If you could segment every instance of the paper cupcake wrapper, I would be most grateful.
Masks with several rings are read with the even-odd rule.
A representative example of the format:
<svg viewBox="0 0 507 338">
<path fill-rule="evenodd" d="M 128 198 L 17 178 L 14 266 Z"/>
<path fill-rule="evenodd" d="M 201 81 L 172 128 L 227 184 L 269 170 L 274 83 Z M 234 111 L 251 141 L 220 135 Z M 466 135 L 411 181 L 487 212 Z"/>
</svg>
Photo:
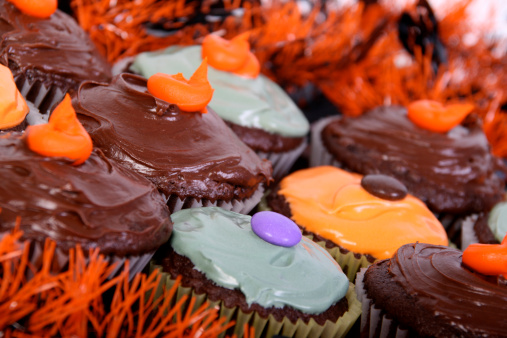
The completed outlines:
<svg viewBox="0 0 507 338">
<path fill-rule="evenodd" d="M 301 338 L 306 337 L 341 337 L 345 336 L 361 314 L 361 305 L 356 296 L 354 284 L 349 283 L 349 289 L 346 295 L 349 305 L 348 311 L 341 316 L 336 322 L 326 321 L 325 325 L 320 325 L 312 319 L 307 323 L 299 319 L 295 324 L 285 317 L 282 321 L 277 321 L 271 314 L 266 318 L 261 317 L 257 312 L 245 313 L 238 307 L 230 308 L 226 307 L 222 301 L 212 301 L 204 294 L 197 294 L 192 288 L 179 286 L 177 290 L 174 302 L 179 301 L 184 295 L 188 297 L 184 307 L 188 306 L 191 298 L 195 298 L 194 310 L 206 302 L 209 308 L 219 308 L 219 316 L 226 318 L 226 324 L 234 319 L 235 325 L 228 334 L 235 334 L 239 337 L 243 337 L 243 329 L 245 324 L 254 328 L 256 337 L 272 337 L 276 335 Z M 164 286 L 167 291 L 174 285 L 175 280 L 171 279 L 169 274 L 162 272 L 162 267 L 152 263 L 150 267 L 150 272 L 156 269 L 162 273 L 162 281 L 154 297 L 160 297 Z"/>
<path fill-rule="evenodd" d="M 334 157 L 331 153 L 327 151 L 322 141 L 321 134 L 323 129 L 332 121 L 339 119 L 341 117 L 334 116 L 321 119 L 312 124 L 311 129 L 311 146 L 310 159 L 309 163 L 310 167 L 314 167 L 318 166 L 329 165 L 341 168 L 342 164 L 338 161 L 334 159 Z"/>
<path fill-rule="evenodd" d="M 363 268 L 358 272 L 355 285 L 356 285 L 356 295 L 362 305 L 362 312 L 360 326 L 361 337 L 376 337 L 385 338 L 389 337 L 400 338 L 404 338 L 409 336 L 409 331 L 405 329 L 400 328 L 399 324 L 393 319 L 388 318 L 387 315 L 382 313 L 381 309 L 376 308 L 371 299 L 367 297 L 363 282 L 364 274 L 367 268 Z"/>
<path fill-rule="evenodd" d="M 116 266 L 108 278 L 112 278 L 120 274 L 124 269 L 126 260 L 129 259 L 129 280 L 131 280 L 135 275 L 143 270 L 149 263 L 156 250 L 152 250 L 154 251 L 139 255 L 130 255 L 123 257 L 112 255 L 104 255 L 104 259 L 110 264 L 116 264 Z M 39 269 L 42 265 L 42 261 L 44 246 L 43 242 L 30 241 L 30 249 L 29 258 L 30 262 L 35 269 Z M 56 273 L 63 271 L 68 266 L 69 258 L 69 253 L 57 247 L 56 245 L 53 258 L 52 271 Z M 26 277 L 30 278 L 33 277 L 29 275 Z M 86 258 L 86 263 L 88 262 L 88 258 Z"/>
<path fill-rule="evenodd" d="M 182 199 L 177 195 L 173 194 L 168 197 L 163 194 L 162 195 L 165 199 L 171 213 L 173 213 L 183 209 L 203 207 L 219 207 L 225 210 L 244 214 L 248 214 L 260 201 L 264 193 L 264 188 L 262 184 L 260 184 L 255 192 L 248 198 L 241 200 L 233 200 L 229 201 L 221 200 L 212 201 L 205 199 L 199 199 L 192 197 L 187 197 Z"/>
<path fill-rule="evenodd" d="M 478 243 L 479 241 L 476 234 L 474 230 L 474 225 L 478 218 L 478 214 L 474 214 L 467 217 L 463 220 L 461 231 L 461 250 L 465 250 L 470 244 Z"/>
<path fill-rule="evenodd" d="M 286 176 L 296 161 L 300 156 L 306 148 L 308 143 L 305 139 L 298 147 L 292 150 L 284 152 L 279 153 L 273 152 L 268 153 L 260 151 L 256 151 L 256 154 L 262 159 L 266 159 L 270 161 L 273 168 L 273 172 L 272 177 L 277 181 Z"/>
<path fill-rule="evenodd" d="M 69 88 L 64 89 L 54 86 L 48 86 L 41 81 L 37 80 L 33 81 L 28 80 L 24 75 L 18 75 L 15 79 L 16 84 L 20 92 L 25 98 L 28 101 L 33 103 L 35 107 L 39 110 L 44 120 L 48 120 L 51 108 L 56 104 L 62 101 Z"/>
</svg>

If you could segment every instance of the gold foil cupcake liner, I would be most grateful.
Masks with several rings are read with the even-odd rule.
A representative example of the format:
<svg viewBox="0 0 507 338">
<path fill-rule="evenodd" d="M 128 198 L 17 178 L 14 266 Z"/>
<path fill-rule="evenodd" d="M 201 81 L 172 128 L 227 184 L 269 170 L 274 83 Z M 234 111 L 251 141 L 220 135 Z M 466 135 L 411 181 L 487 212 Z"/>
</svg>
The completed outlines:
<svg viewBox="0 0 507 338">
<path fill-rule="evenodd" d="M 278 153 L 272 152 L 268 153 L 259 151 L 256 151 L 256 154 L 262 159 L 266 159 L 270 161 L 272 165 L 273 171 L 272 175 L 275 180 L 279 180 L 285 176 L 286 176 L 296 161 L 300 156 L 308 145 L 306 138 L 298 147 L 292 150 L 284 152 Z"/>
<path fill-rule="evenodd" d="M 400 327 L 398 322 L 393 319 L 388 318 L 386 314 L 382 310 L 375 307 L 373 300 L 368 297 L 364 288 L 363 278 L 367 268 L 363 268 L 358 272 L 355 284 L 356 286 L 356 295 L 362 305 L 362 312 L 360 326 L 361 337 L 378 337 L 385 338 L 389 337 L 400 338 L 404 338 L 409 336 L 409 331 Z"/>
<path fill-rule="evenodd" d="M 212 201 L 207 199 L 198 199 L 194 197 L 188 197 L 181 199 L 178 195 L 174 194 L 168 197 L 162 194 L 163 198 L 165 199 L 171 213 L 174 213 L 180 210 L 185 209 L 203 207 L 219 207 L 225 210 L 244 214 L 248 214 L 260 201 L 264 193 L 264 188 L 262 184 L 259 184 L 257 190 L 249 197 L 242 200 L 233 200 L 229 201 L 221 200 Z"/>
<path fill-rule="evenodd" d="M 345 336 L 361 314 L 361 304 L 357 298 L 354 285 L 349 282 L 349 288 L 346 295 L 349 305 L 348 311 L 341 316 L 336 322 L 326 321 L 325 325 L 320 325 L 312 319 L 307 323 L 300 320 L 293 324 L 288 318 L 278 321 L 271 315 L 266 318 L 261 317 L 257 312 L 245 313 L 238 307 L 229 308 L 221 301 L 215 301 L 211 300 L 204 294 L 197 294 L 192 288 L 179 285 L 174 302 L 179 302 L 184 296 L 188 297 L 185 306 L 189 306 L 191 297 L 195 299 L 193 306 L 196 309 L 206 302 L 210 308 L 219 308 L 219 316 L 226 318 L 226 324 L 233 320 L 235 325 L 228 334 L 234 333 L 239 337 L 243 337 L 243 329 L 246 324 L 255 329 L 255 337 L 270 337 L 277 335 L 300 338 L 309 337 L 319 337 L 328 338 Z M 156 292 L 155 297 L 160 297 L 162 293 L 163 288 L 170 289 L 176 281 L 172 279 L 169 274 L 162 272 L 162 267 L 151 263 L 149 271 L 158 270 L 162 273 L 162 281 L 160 286 Z"/>
</svg>

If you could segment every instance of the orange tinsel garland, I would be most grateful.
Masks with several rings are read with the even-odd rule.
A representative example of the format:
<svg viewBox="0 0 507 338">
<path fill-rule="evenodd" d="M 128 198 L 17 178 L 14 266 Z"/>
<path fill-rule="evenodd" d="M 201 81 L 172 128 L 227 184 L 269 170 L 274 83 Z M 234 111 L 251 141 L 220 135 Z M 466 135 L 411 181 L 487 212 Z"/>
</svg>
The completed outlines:
<svg viewBox="0 0 507 338">
<path fill-rule="evenodd" d="M 169 290 L 164 290 L 161 296 L 155 299 L 155 292 L 161 280 L 161 274 L 156 271 L 149 275 L 139 274 L 129 283 L 128 262 L 125 270 L 115 277 L 108 279 L 115 267 L 106 261 L 97 249 L 90 252 L 86 259 L 79 246 L 69 251 L 69 269 L 56 274 L 51 272 L 51 266 L 55 249 L 55 243 L 49 240 L 45 242 L 41 269 L 34 271 L 29 262 L 30 242 L 19 243 L 22 232 L 14 228 L 12 233 L 5 234 L 0 241 L 0 314 L 0 329 L 7 337 L 44 336 L 115 336 L 173 337 L 192 336 L 199 333 L 200 337 L 214 337 L 223 332 L 234 323 L 225 325 L 225 318 L 218 319 L 218 310 L 204 305 L 194 311 L 192 298 L 188 306 L 185 297 L 175 303 L 175 295 L 179 281 Z M 114 287 L 113 301 L 105 307 L 102 295 Z M 27 279 L 28 274 L 34 275 Z"/>
</svg>

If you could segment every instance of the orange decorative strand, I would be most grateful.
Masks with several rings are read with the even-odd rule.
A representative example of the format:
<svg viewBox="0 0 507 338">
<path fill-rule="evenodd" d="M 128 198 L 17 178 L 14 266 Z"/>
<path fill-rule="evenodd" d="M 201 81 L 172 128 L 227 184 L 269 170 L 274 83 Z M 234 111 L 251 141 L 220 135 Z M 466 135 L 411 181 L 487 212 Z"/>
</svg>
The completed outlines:
<svg viewBox="0 0 507 338">
<path fill-rule="evenodd" d="M 447 132 L 461 123 L 466 116 L 473 111 L 474 107 L 472 104 L 453 104 L 445 106 L 439 102 L 430 100 L 420 100 L 410 103 L 407 108 L 408 114 L 408 118 L 415 124 L 421 128 L 432 131 L 442 133 Z"/>
<path fill-rule="evenodd" d="M 64 100 L 58 105 L 50 116 L 49 123 L 45 124 L 30 126 L 26 129 L 26 140 L 29 148 L 33 151 L 45 156 L 64 157 L 71 159 L 74 165 L 78 165 L 84 162 L 91 154 L 93 147 L 92 141 L 89 135 L 79 121 L 73 108 L 68 94 L 66 94 Z"/>
<path fill-rule="evenodd" d="M 507 276 L 507 236 L 505 236 L 501 244 L 484 244 L 476 243 L 468 246 L 463 253 L 462 262 L 473 270 L 485 275 L 502 275 Z"/>
<path fill-rule="evenodd" d="M 186 80 L 182 74 L 170 75 L 162 73 L 156 73 L 148 79 L 147 86 L 149 92 L 154 96 L 160 99 L 177 105 L 182 111 L 189 112 L 200 112 L 205 113 L 206 106 L 211 100 L 214 91 L 207 79 L 207 61 L 205 58 L 201 64 L 194 73 L 189 80 Z"/>
<path fill-rule="evenodd" d="M 23 13 L 32 16 L 40 18 L 48 18 L 56 11 L 57 7 L 57 0 L 7 0 L 12 3 Z"/>
<path fill-rule="evenodd" d="M 14 127 L 23 122 L 29 111 L 29 109 L 24 99 L 18 90 L 14 81 L 14 79 L 10 69 L 0 64 L 0 129 L 6 129 Z"/>
</svg>

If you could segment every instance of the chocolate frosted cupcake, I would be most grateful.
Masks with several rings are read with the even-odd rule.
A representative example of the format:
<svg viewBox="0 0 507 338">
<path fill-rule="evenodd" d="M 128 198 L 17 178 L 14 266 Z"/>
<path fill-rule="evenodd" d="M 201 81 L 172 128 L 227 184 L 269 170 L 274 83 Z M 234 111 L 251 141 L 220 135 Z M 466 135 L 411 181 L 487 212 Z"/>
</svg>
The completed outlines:
<svg viewBox="0 0 507 338">
<path fill-rule="evenodd" d="M 467 253 L 447 247 L 419 243 L 402 246 L 391 259 L 377 262 L 359 274 L 356 283 L 358 297 L 362 302 L 361 336 L 378 337 L 487 337 L 503 337 L 507 335 L 507 322 L 504 317 L 504 310 L 507 303 L 507 289 L 504 278 L 500 276 L 488 276 L 468 266 L 466 258 Z M 507 257 L 505 247 L 503 257 Z M 500 266 L 500 260 L 495 265 Z"/>
<path fill-rule="evenodd" d="M 78 244 L 85 250 L 99 247 L 102 253 L 114 261 L 122 262 L 128 257 L 131 262 L 131 275 L 142 270 L 157 248 L 169 238 L 172 228 L 168 209 L 154 185 L 140 175 L 130 171 L 107 159 L 100 150 L 92 150 L 87 135 L 81 132 L 76 117 L 61 116 L 69 111 L 60 109 L 55 111 L 48 124 L 28 128 L 26 134 L 12 133 L 0 136 L 0 176 L 3 183 L 0 188 L 0 231 L 5 232 L 12 230 L 18 222 L 24 238 L 33 241 L 35 248 L 32 259 L 35 266 L 40 266 L 39 254 L 46 238 L 54 240 L 57 246 L 57 256 L 62 268 L 68 259 L 66 252 Z M 70 99 L 66 98 L 65 102 L 70 108 Z"/>
<path fill-rule="evenodd" d="M 13 74 L 18 87 L 22 94 L 45 114 L 49 114 L 49 109 L 56 103 L 62 100 L 66 92 L 77 89 L 80 83 L 86 80 L 105 82 L 109 81 L 111 77 L 111 67 L 100 54 L 93 43 L 73 18 L 58 10 L 43 19 L 22 12 L 11 3 L 5 0 L 0 0 L 0 63 L 10 68 Z"/>
<path fill-rule="evenodd" d="M 408 116 L 406 108 L 399 106 L 383 106 L 365 113 L 359 117 L 339 117 L 316 126 L 312 138 L 312 155 L 311 165 L 332 164 L 363 175 L 380 173 L 395 177 L 405 185 L 410 193 L 419 198 L 435 213 L 461 215 L 488 210 L 503 198 L 504 181 L 494 172 L 498 169 L 498 160 L 491 154 L 489 145 L 478 120 L 469 115 L 460 125 L 458 120 L 454 127 L 438 131 L 434 131 L 418 125 Z M 442 123 L 436 119 L 429 123 L 438 126 Z M 427 114 L 432 114 L 431 109 L 426 109 Z M 441 111 L 436 111 L 433 115 L 438 115 Z"/>
<path fill-rule="evenodd" d="M 176 97 L 172 102 L 155 97 L 147 90 L 147 79 L 131 74 L 122 74 L 115 77 L 110 85 L 91 82 L 84 83 L 73 100 L 73 104 L 80 120 L 93 139 L 94 145 L 102 150 L 106 156 L 150 179 L 164 196 L 171 211 L 198 206 L 219 206 L 225 209 L 247 214 L 260 200 L 264 189 L 263 185 L 271 180 L 271 168 L 269 162 L 262 160 L 250 149 L 242 143 L 213 110 L 205 108 L 206 102 L 201 106 L 186 106 L 178 103 L 185 111 L 175 104 Z M 170 83 L 169 88 L 176 88 Z"/>
<path fill-rule="evenodd" d="M 326 248 L 341 266 L 352 282 L 355 278 L 356 272 L 362 267 L 369 265 L 376 259 L 384 259 L 392 256 L 401 245 L 418 241 L 442 245 L 448 245 L 446 233 L 442 225 L 420 200 L 407 194 L 407 190 L 399 181 L 384 175 L 368 175 L 363 177 L 356 174 L 352 174 L 331 166 L 324 166 L 297 171 L 285 177 L 267 199 L 268 206 L 274 211 L 284 214 L 300 226 L 304 234 Z"/>
<path fill-rule="evenodd" d="M 309 131 L 309 124 L 304 115 L 290 98 L 276 83 L 259 73 L 258 62 L 249 50 L 249 44 L 242 35 L 229 42 L 215 35 L 208 35 L 201 46 L 173 46 L 161 51 L 142 53 L 136 57 L 129 69 L 148 78 L 158 72 L 170 74 L 182 73 L 188 77 L 201 64 L 203 57 L 207 57 L 209 65 L 208 72 L 208 79 L 215 91 L 209 105 L 226 122 L 245 144 L 254 150 L 262 158 L 266 158 L 273 163 L 273 176 L 277 179 L 285 175 L 306 147 L 306 136 Z"/>
<path fill-rule="evenodd" d="M 351 293 L 354 288 L 336 263 L 324 249 L 303 237 L 295 224 L 288 219 L 276 213 L 266 212 L 256 214 L 252 217 L 211 207 L 182 210 L 172 215 L 174 230 L 170 248 L 163 248 L 157 253 L 156 268 L 164 271 L 166 286 L 172 285 L 177 277 L 181 276 L 181 285 L 178 290 L 179 296 L 192 295 L 196 300 L 195 307 L 207 301 L 210 306 L 218 306 L 222 317 L 235 321 L 233 332 L 241 337 L 244 324 L 254 327 L 256 336 L 282 335 L 288 337 L 336 337 L 345 335 L 358 317 L 360 305 Z"/>
</svg>

